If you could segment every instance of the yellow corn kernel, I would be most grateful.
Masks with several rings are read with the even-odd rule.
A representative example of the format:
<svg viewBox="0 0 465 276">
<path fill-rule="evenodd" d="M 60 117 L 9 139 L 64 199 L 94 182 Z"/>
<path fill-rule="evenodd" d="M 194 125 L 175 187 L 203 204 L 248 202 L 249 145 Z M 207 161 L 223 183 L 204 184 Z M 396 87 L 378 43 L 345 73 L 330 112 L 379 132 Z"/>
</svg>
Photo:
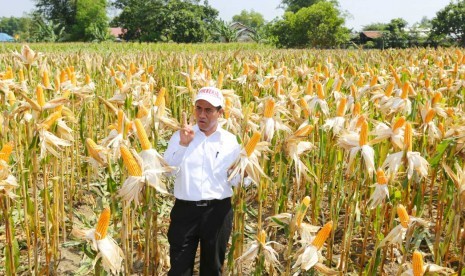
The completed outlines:
<svg viewBox="0 0 465 276">
<path fill-rule="evenodd" d="M 364 86 L 363 85 L 365 81 L 364 77 L 361 75 L 360 75 L 358 79 L 355 84 L 356 84 L 357 88 L 358 87 Z"/>
<path fill-rule="evenodd" d="M 193 63 L 189 63 L 189 76 L 192 77 L 194 75 L 195 71 L 194 65 Z"/>
<path fill-rule="evenodd" d="M 404 140 L 404 146 L 407 151 L 412 151 L 412 137 L 413 133 L 412 132 L 412 128 L 411 124 L 407 122 L 405 125 Z"/>
<path fill-rule="evenodd" d="M 404 125 L 406 121 L 404 116 L 403 116 L 399 118 L 398 118 L 396 122 L 394 124 L 392 128 L 393 131 L 395 131 L 403 126 L 404 126 Z"/>
<path fill-rule="evenodd" d="M 337 108 L 336 116 L 339 117 L 343 117 L 345 113 L 346 109 L 347 98 L 346 97 L 342 97 L 340 101 Z"/>
<path fill-rule="evenodd" d="M 228 98 L 225 98 L 225 104 L 224 113 L 224 117 L 225 119 L 229 119 L 231 114 L 232 103 L 230 99 L 230 98 L 226 97 Z"/>
<path fill-rule="evenodd" d="M 313 82 L 310 78 L 310 80 L 308 80 L 306 88 L 306 95 L 312 95 L 313 93 Z"/>
<path fill-rule="evenodd" d="M 443 123 L 441 121 L 438 125 L 438 129 L 439 129 L 443 137 L 445 136 L 445 128 Z"/>
<path fill-rule="evenodd" d="M 54 79 L 55 91 L 59 91 L 61 87 L 60 78 L 58 74 L 57 74 Z"/>
<path fill-rule="evenodd" d="M 115 76 L 115 81 L 120 90 L 124 89 L 123 88 L 123 84 L 122 80 L 116 77 Z"/>
<path fill-rule="evenodd" d="M 88 152 L 90 156 L 94 159 L 100 164 L 104 165 L 107 162 L 100 156 L 98 146 L 91 138 L 87 138 L 86 141 L 86 147 Z"/>
<path fill-rule="evenodd" d="M 274 89 L 276 93 L 276 95 L 280 95 L 281 86 L 279 81 L 277 79 L 274 83 Z"/>
<path fill-rule="evenodd" d="M 110 76 L 114 77 L 116 74 L 116 72 L 114 68 L 112 66 L 110 69 Z"/>
<path fill-rule="evenodd" d="M 220 71 L 218 76 L 217 83 L 216 87 L 219 89 L 222 89 L 223 81 L 224 77 L 224 73 L 221 71 Z"/>
<path fill-rule="evenodd" d="M 360 102 L 355 102 L 354 105 L 353 111 L 353 115 L 356 116 L 360 114 L 361 112 L 361 106 Z"/>
<path fill-rule="evenodd" d="M 386 88 L 385 93 L 384 93 L 386 97 L 390 97 L 392 94 L 394 87 L 395 83 L 393 82 L 389 82 L 389 83 Z"/>
<path fill-rule="evenodd" d="M 329 78 L 330 77 L 330 73 L 328 68 L 325 64 L 323 67 L 323 72 L 326 78 Z"/>
<path fill-rule="evenodd" d="M 310 197 L 308 196 L 306 196 L 302 201 L 297 210 L 295 218 L 295 223 L 297 228 L 300 228 L 303 220 L 307 212 L 310 202 Z"/>
<path fill-rule="evenodd" d="M 407 81 L 403 84 L 402 88 L 402 92 L 401 97 L 403 99 L 407 99 L 410 87 L 410 85 L 408 81 Z"/>
<path fill-rule="evenodd" d="M 320 82 L 317 82 L 317 94 L 319 99 L 325 99 L 324 91 L 323 86 Z"/>
<path fill-rule="evenodd" d="M 434 117 L 436 113 L 437 112 L 433 109 L 430 109 L 427 113 L 425 117 L 425 123 L 427 123 L 431 122 Z"/>
<path fill-rule="evenodd" d="M 267 100 L 265 105 L 264 116 L 266 118 L 271 118 L 273 115 L 274 114 L 275 102 L 273 98 L 271 98 Z"/>
<path fill-rule="evenodd" d="M 150 74 L 152 74 L 154 71 L 154 67 L 155 66 L 151 65 L 147 68 L 147 72 Z"/>
<path fill-rule="evenodd" d="M 434 105 L 440 102 L 442 98 L 442 96 L 441 92 L 437 91 L 436 91 L 433 97 L 432 101 L 432 105 Z"/>
<path fill-rule="evenodd" d="M 363 146 L 367 144 L 368 140 L 368 124 L 365 119 L 361 123 L 361 129 L 360 133 L 359 146 Z"/>
<path fill-rule="evenodd" d="M 399 204 L 397 207 L 397 213 L 400 221 L 403 227 L 406 228 L 408 227 L 410 218 L 405 208 L 402 204 Z"/>
<path fill-rule="evenodd" d="M 372 80 L 371 78 L 370 87 L 371 87 L 377 84 L 378 80 L 378 76 L 374 75 L 376 76 L 373 76 Z"/>
<path fill-rule="evenodd" d="M 116 66 L 119 71 L 124 72 L 126 70 L 124 66 L 117 64 Z"/>
<path fill-rule="evenodd" d="M 294 132 L 294 134 L 293 135 L 297 137 L 303 137 L 308 135 L 313 131 L 314 127 L 313 125 L 307 125 L 303 127 Z"/>
<path fill-rule="evenodd" d="M 107 234 L 108 227 L 110 222 L 110 210 L 109 208 L 105 208 L 100 215 L 99 218 L 95 231 L 94 236 L 96 240 L 101 240 L 105 238 Z"/>
<path fill-rule="evenodd" d="M 355 76 L 356 74 L 357 73 L 355 68 L 351 65 L 349 68 L 349 71 L 352 76 Z"/>
<path fill-rule="evenodd" d="M 249 73 L 249 69 L 250 71 L 249 67 L 247 63 L 245 63 L 244 62 L 243 67 L 242 75 L 248 75 Z"/>
<path fill-rule="evenodd" d="M 312 243 L 312 245 L 319 249 L 323 246 L 324 243 L 329 236 L 331 232 L 333 224 L 333 223 L 334 222 L 330 221 L 324 225 L 317 234 L 315 238 Z"/>
<path fill-rule="evenodd" d="M 166 91 L 167 90 L 163 87 L 162 87 L 159 92 L 156 98 L 156 100 L 154 104 L 155 106 L 159 107 L 164 105 L 164 99 Z"/>
<path fill-rule="evenodd" d="M 62 117 L 62 113 L 61 110 L 59 110 L 54 112 L 47 117 L 42 124 L 41 123 L 43 129 L 47 130 L 51 128 L 51 127 L 58 119 Z"/>
<path fill-rule="evenodd" d="M 85 79 L 85 84 L 90 84 L 91 82 L 91 78 L 89 74 L 86 74 Z"/>
<path fill-rule="evenodd" d="M 130 64 L 130 71 L 132 74 L 136 73 L 137 69 L 134 63 L 132 61 Z"/>
<path fill-rule="evenodd" d="M 136 119 L 137 118 L 139 119 L 144 117 L 148 115 L 149 114 L 149 110 L 143 105 L 139 105 L 138 107 L 138 111 L 136 115 Z"/>
<path fill-rule="evenodd" d="M 120 150 L 123 161 L 124 164 L 127 169 L 130 176 L 142 176 L 142 169 L 131 152 L 125 145 L 121 145 Z"/>
<path fill-rule="evenodd" d="M 16 103 L 16 98 L 14 94 L 14 92 L 10 91 L 9 90 L 8 97 L 8 101 L 11 107 L 12 106 Z"/>
<path fill-rule="evenodd" d="M 245 150 L 248 157 L 254 152 L 256 146 L 260 139 L 261 135 L 259 132 L 254 132 L 253 136 L 251 138 L 246 145 Z"/>
<path fill-rule="evenodd" d="M 378 168 L 377 173 L 376 171 L 377 179 L 377 183 L 381 185 L 387 184 L 388 180 L 383 169 L 382 168 Z"/>
<path fill-rule="evenodd" d="M 44 70 L 42 77 L 42 82 L 45 88 L 46 88 L 50 87 L 50 82 L 49 75 L 47 70 Z"/>
<path fill-rule="evenodd" d="M 424 263 L 422 254 L 419 251 L 415 250 L 412 257 L 413 273 L 414 276 L 422 276 L 424 273 Z"/>
<path fill-rule="evenodd" d="M 425 88 L 428 89 L 430 87 L 431 83 L 431 82 L 430 78 L 426 78 L 425 81 Z"/>
<path fill-rule="evenodd" d="M 13 149 L 14 144 L 11 141 L 5 144 L 4 144 L 0 152 L 0 159 L 6 162 L 8 162 Z"/>
<path fill-rule="evenodd" d="M 299 103 L 299 104 L 302 109 L 304 113 L 305 117 L 309 117 L 310 116 L 308 103 L 307 102 L 304 98 L 300 98 Z"/>
<path fill-rule="evenodd" d="M 60 83 L 64 83 L 67 79 L 67 71 L 65 70 L 61 70 L 60 75 Z"/>
<path fill-rule="evenodd" d="M 46 103 L 44 94 L 42 86 L 38 85 L 36 88 L 36 92 L 37 100 L 38 105 L 41 107 L 45 106 L 45 102 Z"/>
<path fill-rule="evenodd" d="M 137 132 L 137 136 L 141 144 L 141 146 L 143 150 L 147 150 L 152 148 L 152 146 L 148 138 L 147 134 L 143 125 L 140 119 L 135 119 L 134 122 Z"/>
<path fill-rule="evenodd" d="M 396 71 L 392 65 L 389 65 L 389 69 L 394 77 L 397 85 L 400 86 L 402 85 L 402 83 Z"/>
<path fill-rule="evenodd" d="M 186 87 L 187 87 L 189 92 L 192 92 L 193 91 L 192 82 L 191 84 L 191 79 L 188 75 L 186 78 L 186 83 L 187 81 Z"/>
</svg>

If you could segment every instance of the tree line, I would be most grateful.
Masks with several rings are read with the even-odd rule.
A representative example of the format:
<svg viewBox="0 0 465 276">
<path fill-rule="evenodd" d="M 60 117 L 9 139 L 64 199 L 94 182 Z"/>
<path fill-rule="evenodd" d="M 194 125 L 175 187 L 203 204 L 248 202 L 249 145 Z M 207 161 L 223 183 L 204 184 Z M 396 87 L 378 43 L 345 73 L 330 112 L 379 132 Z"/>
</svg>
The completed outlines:
<svg viewBox="0 0 465 276">
<path fill-rule="evenodd" d="M 392 19 L 390 23 L 374 23 L 364 26 L 363 30 L 379 31 L 383 36 L 367 41 L 361 40 L 358 34 L 346 27 L 344 22 L 349 14 L 341 9 L 337 0 L 282 0 L 279 7 L 285 11 L 283 16 L 267 22 L 259 12 L 243 10 L 240 14 L 233 16 L 232 21 L 241 23 L 242 28 L 233 28 L 230 22 L 220 19 L 218 11 L 206 1 L 190 0 L 36 0 L 33 12 L 22 17 L 0 17 L 0 31 L 12 35 L 19 41 L 37 42 L 100 41 L 113 39 L 109 32 L 109 27 L 120 27 L 123 31 L 121 39 L 126 41 L 191 43 L 214 42 L 233 42 L 238 40 L 245 30 L 249 39 L 261 43 L 267 43 L 284 48 L 331 48 L 363 45 L 368 48 L 400 48 L 416 46 L 458 45 L 465 46 L 465 0 L 452 2 L 439 11 L 433 19 L 424 19 L 409 28 L 407 22 L 401 18 Z M 117 14 L 110 18 L 111 13 Z"/>
</svg>

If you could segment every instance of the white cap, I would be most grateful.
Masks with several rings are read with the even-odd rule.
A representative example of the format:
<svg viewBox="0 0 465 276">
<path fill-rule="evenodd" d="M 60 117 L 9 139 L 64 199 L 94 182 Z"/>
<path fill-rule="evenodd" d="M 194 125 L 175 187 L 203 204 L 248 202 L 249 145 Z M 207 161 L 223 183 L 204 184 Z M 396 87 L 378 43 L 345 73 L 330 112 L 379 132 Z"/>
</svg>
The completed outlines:
<svg viewBox="0 0 465 276">
<path fill-rule="evenodd" d="M 215 107 L 224 106 L 224 98 L 220 89 L 213 87 L 202 87 L 198 92 L 196 97 L 195 102 L 199 100 L 204 100 L 208 102 L 214 106 Z"/>
</svg>

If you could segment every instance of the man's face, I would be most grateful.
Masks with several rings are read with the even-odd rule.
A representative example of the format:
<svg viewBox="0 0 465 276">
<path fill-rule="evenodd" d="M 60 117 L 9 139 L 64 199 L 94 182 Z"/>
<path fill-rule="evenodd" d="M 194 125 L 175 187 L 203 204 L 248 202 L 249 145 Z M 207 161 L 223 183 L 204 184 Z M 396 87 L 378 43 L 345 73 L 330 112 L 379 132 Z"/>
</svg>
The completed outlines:
<svg viewBox="0 0 465 276">
<path fill-rule="evenodd" d="M 195 115 L 198 127 L 203 132 L 207 135 L 207 136 L 211 134 L 215 131 L 218 124 L 218 119 L 223 111 L 222 109 L 218 110 L 219 109 L 208 102 L 204 100 L 197 100 L 195 103 Z"/>
</svg>

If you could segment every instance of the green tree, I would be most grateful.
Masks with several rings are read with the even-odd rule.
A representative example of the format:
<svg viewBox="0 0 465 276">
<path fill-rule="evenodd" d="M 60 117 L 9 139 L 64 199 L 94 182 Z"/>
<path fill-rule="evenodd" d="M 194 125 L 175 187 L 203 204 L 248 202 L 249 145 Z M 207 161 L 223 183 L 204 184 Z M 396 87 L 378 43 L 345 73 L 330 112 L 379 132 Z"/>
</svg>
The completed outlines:
<svg viewBox="0 0 465 276">
<path fill-rule="evenodd" d="M 55 23 L 53 24 L 59 24 L 64 27 L 66 31 L 70 30 L 75 23 L 76 15 L 76 8 L 78 0 L 35 0 L 35 8 L 36 8 L 35 12 L 39 17 L 42 16 L 45 20 L 50 21 Z"/>
<path fill-rule="evenodd" d="M 92 41 L 97 40 L 104 40 L 109 37 L 109 33 L 108 28 L 109 28 L 107 14 L 106 15 L 107 0 L 77 0 L 76 9 L 76 16 L 75 23 L 72 30 L 72 40 Z"/>
<path fill-rule="evenodd" d="M 284 19 L 275 21 L 271 28 L 271 41 L 279 47 L 309 47 L 328 48 L 337 46 L 348 41 L 349 37 L 349 30 L 343 26 L 345 21 L 340 12 L 332 2 L 319 2 L 309 7 L 300 9 L 297 13 L 287 12 L 284 15 Z"/>
<path fill-rule="evenodd" d="M 241 13 L 232 17 L 232 21 L 239 22 L 247 26 L 252 28 L 257 29 L 263 26 L 265 22 L 263 15 L 259 13 L 252 10 L 250 12 L 246 10 L 242 10 Z"/>
<path fill-rule="evenodd" d="M 295 13 L 299 10 L 303 8 L 309 7 L 317 3 L 326 0 L 282 0 L 280 6 L 280 7 L 285 9 L 286 12 L 291 12 Z"/>
<path fill-rule="evenodd" d="M 404 28 L 406 28 L 408 24 L 404 19 L 401 18 L 391 19 L 390 23 L 387 24 L 386 29 L 387 32 L 385 40 L 386 41 L 388 42 L 388 45 L 385 45 L 385 47 L 396 48 L 404 48 L 408 46 L 408 35 Z"/>
<path fill-rule="evenodd" d="M 135 0 L 116 0 L 113 5 L 121 11 L 120 15 L 113 20 L 112 24 L 124 28 L 126 31 L 125 38 L 130 40 L 149 41 L 170 41 L 187 43 L 207 41 L 211 37 L 212 27 L 219 12 L 213 8 L 206 1 L 203 6 L 197 0 L 149 0 L 145 1 Z"/>
<path fill-rule="evenodd" d="M 385 23 L 373 23 L 363 26 L 362 31 L 385 31 L 387 28 L 387 24 Z"/>
<path fill-rule="evenodd" d="M 465 0 L 459 0 L 456 2 L 452 2 L 443 9 L 436 13 L 436 17 L 432 19 L 432 23 L 431 38 L 436 41 L 449 37 L 455 39 L 462 47 L 465 46 Z"/>
<path fill-rule="evenodd" d="M 31 16 L 25 16 L 21 17 L 0 17 L 0 31 L 8 34 L 20 40 L 28 40 L 30 36 L 30 31 L 33 24 Z"/>
</svg>

